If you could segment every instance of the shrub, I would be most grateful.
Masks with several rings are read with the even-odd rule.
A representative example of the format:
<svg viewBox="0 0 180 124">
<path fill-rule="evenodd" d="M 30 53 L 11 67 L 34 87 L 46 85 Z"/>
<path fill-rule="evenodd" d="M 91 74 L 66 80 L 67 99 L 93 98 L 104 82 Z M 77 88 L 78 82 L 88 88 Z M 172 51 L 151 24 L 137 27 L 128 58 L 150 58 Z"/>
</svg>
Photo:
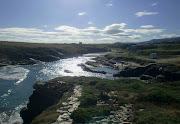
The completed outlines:
<svg viewBox="0 0 180 124">
<path fill-rule="evenodd" d="M 89 121 L 91 117 L 91 114 L 89 113 L 87 109 L 79 108 L 77 110 L 73 111 L 72 115 L 71 113 L 71 118 L 72 118 L 74 122 L 80 123 L 84 123 Z"/>
<path fill-rule="evenodd" d="M 85 123 L 91 120 L 92 117 L 99 116 L 105 116 L 109 115 L 110 111 L 109 109 L 105 108 L 96 107 L 94 108 L 83 108 L 79 107 L 77 110 L 73 111 L 73 114 L 72 112 L 71 117 L 75 123 Z"/>
<path fill-rule="evenodd" d="M 104 101 L 107 101 L 109 98 L 110 97 L 103 92 L 101 92 L 100 95 L 100 99 Z"/>
<path fill-rule="evenodd" d="M 84 106 L 82 107 L 89 106 L 95 106 L 97 102 L 99 99 L 97 96 L 89 95 L 85 96 L 85 97 L 80 99 L 80 106 Z"/>
<path fill-rule="evenodd" d="M 155 88 L 150 91 L 150 92 L 146 94 L 142 94 L 142 93 L 138 95 L 139 99 L 139 100 L 147 102 L 153 102 L 155 104 L 170 104 L 176 102 L 174 103 L 179 103 L 180 100 L 179 99 L 178 95 L 174 92 L 160 88 Z"/>
</svg>

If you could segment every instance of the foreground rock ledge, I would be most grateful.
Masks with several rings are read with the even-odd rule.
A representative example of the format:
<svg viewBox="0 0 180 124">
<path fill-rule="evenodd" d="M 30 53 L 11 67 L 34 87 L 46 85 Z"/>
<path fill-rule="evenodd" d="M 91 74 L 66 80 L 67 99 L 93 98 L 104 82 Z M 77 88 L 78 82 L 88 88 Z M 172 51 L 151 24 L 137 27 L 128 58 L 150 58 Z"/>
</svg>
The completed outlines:
<svg viewBox="0 0 180 124">
<path fill-rule="evenodd" d="M 35 83 L 33 87 L 34 89 L 33 93 L 30 97 L 29 100 L 29 104 L 28 102 L 27 107 L 25 107 L 21 110 L 20 115 L 22 118 L 24 122 L 24 124 L 28 124 L 31 123 L 32 120 L 47 108 L 50 106 L 57 104 L 59 100 L 60 100 L 64 93 L 65 93 L 73 89 L 74 85 L 70 83 L 66 83 L 62 81 L 57 80 L 59 79 L 55 79 L 47 82 L 39 82 Z"/>
</svg>

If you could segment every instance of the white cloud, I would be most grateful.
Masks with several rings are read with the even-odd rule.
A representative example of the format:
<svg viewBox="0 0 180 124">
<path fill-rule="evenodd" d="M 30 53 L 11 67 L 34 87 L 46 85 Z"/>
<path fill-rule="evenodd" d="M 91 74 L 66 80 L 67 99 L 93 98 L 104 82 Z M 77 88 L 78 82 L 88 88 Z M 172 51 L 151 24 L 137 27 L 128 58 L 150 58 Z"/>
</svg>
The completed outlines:
<svg viewBox="0 0 180 124">
<path fill-rule="evenodd" d="M 91 25 L 93 24 L 93 21 L 89 21 L 88 24 Z"/>
<path fill-rule="evenodd" d="M 157 15 L 159 13 L 157 12 L 148 12 L 144 11 L 142 12 L 138 12 L 135 14 L 137 17 L 141 17 L 147 15 Z"/>
<path fill-rule="evenodd" d="M 94 35 L 98 35 L 97 34 L 99 35 L 101 32 L 101 30 L 96 28 L 97 27 L 88 27 L 90 28 L 82 29 L 81 28 L 81 33 L 84 34 L 92 35 L 90 34 Z"/>
<path fill-rule="evenodd" d="M 152 6 L 155 6 L 159 3 L 155 2 L 157 3 L 153 3 Z"/>
<path fill-rule="evenodd" d="M 55 30 L 59 30 L 59 31 L 71 33 L 78 33 L 79 31 L 80 30 L 74 27 L 64 25 L 62 26 L 56 27 Z"/>
<path fill-rule="evenodd" d="M 141 28 L 153 28 L 155 26 L 151 25 L 142 25 Z"/>
<path fill-rule="evenodd" d="M 122 29 L 123 28 L 127 25 L 124 23 L 120 23 L 122 24 L 113 24 L 105 27 L 104 30 L 105 34 L 117 34 L 121 32 L 123 32 Z"/>
<path fill-rule="evenodd" d="M 160 37 L 167 38 L 180 37 L 180 34 L 164 34 L 159 36 L 162 36 Z"/>
<path fill-rule="evenodd" d="M 80 16 L 85 15 L 88 13 L 84 12 L 82 12 L 77 14 Z"/>
<path fill-rule="evenodd" d="M 113 6 L 113 4 L 111 3 L 107 3 L 109 4 L 104 4 L 109 7 Z"/>
<path fill-rule="evenodd" d="M 135 32 L 138 33 L 146 34 L 150 35 L 151 34 L 155 34 L 160 33 L 164 31 L 164 29 L 136 29 Z"/>
<path fill-rule="evenodd" d="M 112 1 L 108 2 L 110 3 L 104 4 L 109 7 L 113 6 L 113 5 Z"/>
<path fill-rule="evenodd" d="M 160 33 L 164 31 L 164 29 L 125 29 L 125 32 L 131 32 L 143 34 L 149 35 L 154 34 Z"/>
<path fill-rule="evenodd" d="M 111 38 L 101 38 L 96 40 L 100 41 L 115 41 L 117 39 Z"/>
</svg>

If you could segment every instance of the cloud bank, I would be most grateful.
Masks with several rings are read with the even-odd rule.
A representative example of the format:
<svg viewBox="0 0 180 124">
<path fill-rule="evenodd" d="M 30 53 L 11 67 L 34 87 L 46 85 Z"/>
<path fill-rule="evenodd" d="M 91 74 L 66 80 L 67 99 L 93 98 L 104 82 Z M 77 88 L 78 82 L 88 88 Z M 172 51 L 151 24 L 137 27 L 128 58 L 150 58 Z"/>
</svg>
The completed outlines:
<svg viewBox="0 0 180 124">
<path fill-rule="evenodd" d="M 1 40 L 11 41 L 32 42 L 54 43 L 76 43 L 80 42 L 87 43 L 109 43 L 116 42 L 124 40 L 134 41 L 135 39 L 139 39 L 144 37 L 144 35 L 149 35 L 156 34 L 160 33 L 164 31 L 164 29 L 126 29 L 126 23 L 122 23 L 118 24 L 114 24 L 108 25 L 103 28 L 92 27 L 84 28 L 82 29 L 70 26 L 64 25 L 54 28 L 54 30 L 50 31 L 45 31 L 41 29 L 31 28 L 1 28 L 0 30 L 0 34 Z M 143 27 L 148 27 L 147 25 Z"/>
</svg>

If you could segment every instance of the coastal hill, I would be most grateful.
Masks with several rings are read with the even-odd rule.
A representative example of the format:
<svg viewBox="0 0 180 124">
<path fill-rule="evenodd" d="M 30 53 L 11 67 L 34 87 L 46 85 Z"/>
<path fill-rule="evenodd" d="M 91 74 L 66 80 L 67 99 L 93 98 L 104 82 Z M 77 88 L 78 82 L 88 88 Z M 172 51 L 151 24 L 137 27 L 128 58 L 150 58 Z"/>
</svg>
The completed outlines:
<svg viewBox="0 0 180 124">
<path fill-rule="evenodd" d="M 157 43 L 161 43 L 163 41 L 180 41 L 180 37 L 176 37 L 172 38 L 168 38 L 158 39 L 153 39 L 149 41 L 141 42 L 142 43 L 152 43 L 150 44 Z"/>
<path fill-rule="evenodd" d="M 34 64 L 42 61 L 43 62 L 47 62 L 54 61 L 65 58 L 78 56 L 84 54 L 89 53 L 106 52 L 107 50 L 108 49 L 101 45 L 85 44 L 45 44 L 29 43 L 13 42 L 9 42 L 1 41 L 0 44 L 0 66 L 9 65 L 21 65 Z"/>
</svg>

